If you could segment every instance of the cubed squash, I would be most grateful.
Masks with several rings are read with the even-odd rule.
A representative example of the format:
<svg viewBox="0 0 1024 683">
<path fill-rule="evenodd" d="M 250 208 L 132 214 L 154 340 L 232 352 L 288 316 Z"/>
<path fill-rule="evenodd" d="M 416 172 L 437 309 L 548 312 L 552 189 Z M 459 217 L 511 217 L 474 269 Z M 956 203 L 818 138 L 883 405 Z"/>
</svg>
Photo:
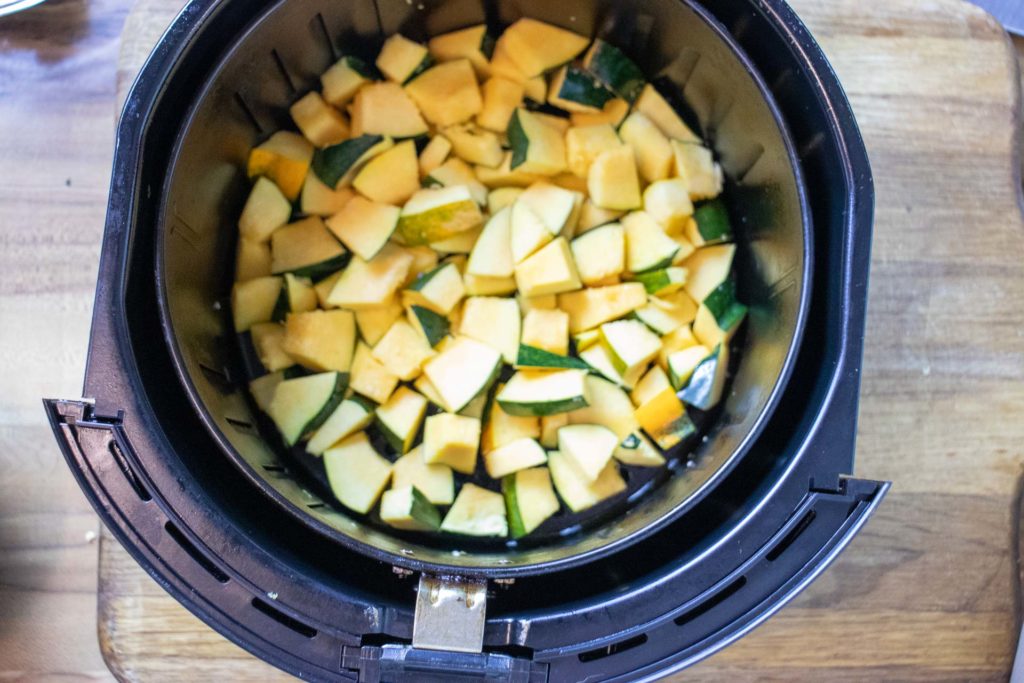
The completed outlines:
<svg viewBox="0 0 1024 683">
<path fill-rule="evenodd" d="M 693 325 L 693 333 L 704 345 L 710 348 L 728 344 L 746 316 L 747 307 L 738 301 L 735 289 L 735 280 L 728 279 L 706 297 L 698 309 Z"/>
<path fill-rule="evenodd" d="M 262 365 L 269 372 L 274 372 L 288 368 L 297 363 L 283 348 L 285 329 L 282 325 L 274 322 L 255 324 L 250 328 L 250 332 L 253 346 Z"/>
<path fill-rule="evenodd" d="M 503 161 L 505 154 L 498 136 L 493 132 L 470 125 L 463 124 L 448 127 L 442 130 L 442 135 L 450 141 L 454 154 L 467 163 L 490 167 L 498 167 Z"/>
<path fill-rule="evenodd" d="M 661 392 L 636 409 L 636 418 L 644 430 L 660 448 L 667 450 L 675 446 L 696 433 L 696 427 L 690 419 L 682 402 L 673 390 L 669 388 Z"/>
<path fill-rule="evenodd" d="M 347 376 L 342 373 L 329 372 L 287 379 L 271 380 L 273 392 L 269 400 L 258 397 L 262 390 L 256 380 L 250 385 L 259 405 L 266 405 L 265 409 L 288 446 L 293 445 L 310 433 L 320 428 L 342 401 L 345 392 Z"/>
<path fill-rule="evenodd" d="M 513 538 L 519 538 L 528 535 L 559 510 L 560 504 L 555 494 L 548 468 L 544 466 L 521 470 L 502 479 L 502 489 L 506 503 L 509 531 Z"/>
<path fill-rule="evenodd" d="M 582 61 L 582 66 L 599 81 L 615 93 L 629 102 L 635 101 L 640 95 L 646 83 L 646 79 L 641 69 L 619 48 L 601 39 L 595 39 Z"/>
<path fill-rule="evenodd" d="M 518 287 L 524 296 L 529 297 L 570 292 L 581 288 L 582 286 L 568 242 L 564 237 L 559 237 L 517 265 L 515 275 Z"/>
<path fill-rule="evenodd" d="M 643 114 L 654 123 L 667 138 L 684 142 L 701 143 L 700 139 L 684 122 L 678 113 L 651 84 L 646 84 L 635 104 L 635 110 Z"/>
<path fill-rule="evenodd" d="M 593 161 L 603 152 L 617 149 L 623 145 L 611 124 L 600 124 L 591 126 L 579 127 L 571 127 L 566 133 L 566 150 L 568 167 L 571 172 L 582 178 L 587 178 Z"/>
<path fill-rule="evenodd" d="M 450 238 L 461 232 L 476 228 L 483 224 L 483 216 L 468 187 L 462 184 L 449 187 L 420 190 L 403 207 L 397 231 L 404 243 L 410 246 L 429 244 Z"/>
<path fill-rule="evenodd" d="M 695 208 L 692 219 L 687 222 L 684 232 L 688 239 L 696 248 L 734 241 L 728 209 L 720 197 L 706 202 Z"/>
<path fill-rule="evenodd" d="M 321 76 L 322 91 L 323 97 L 328 103 L 336 107 L 342 107 L 349 103 L 360 88 L 373 80 L 373 69 L 359 58 L 352 56 L 343 56 L 325 72 Z"/>
<path fill-rule="evenodd" d="M 599 207 L 588 198 L 583 203 L 575 232 L 575 236 L 579 236 L 589 231 L 602 226 L 616 222 L 624 215 L 623 211 L 604 209 Z"/>
<path fill-rule="evenodd" d="M 552 235 L 558 236 L 570 228 L 577 205 L 582 203 L 582 198 L 578 192 L 566 189 L 545 181 L 541 181 L 532 184 L 519 196 L 517 203 L 524 204 L 532 210 Z"/>
<path fill-rule="evenodd" d="M 388 303 L 405 280 L 413 261 L 413 257 L 403 249 L 389 242 L 371 260 L 367 261 L 355 256 L 344 271 L 328 298 L 329 303 L 336 306 L 357 310 L 380 307 Z"/>
<path fill-rule="evenodd" d="M 521 318 L 518 304 L 515 298 L 479 297 L 470 297 L 465 303 L 459 329 L 460 334 L 487 344 L 501 353 L 506 363 L 514 364 L 518 353 L 521 325 Z"/>
<path fill-rule="evenodd" d="M 701 144 L 672 141 L 672 147 L 674 155 L 675 172 L 688 188 L 690 198 L 694 200 L 709 199 L 716 197 L 722 192 L 723 184 L 723 176 L 721 167 L 714 161 L 711 150 Z"/>
<path fill-rule="evenodd" d="M 617 285 L 587 289 L 560 295 L 558 299 L 558 306 L 570 315 L 570 332 L 574 334 L 595 328 L 606 322 L 618 319 L 645 305 L 647 301 L 647 295 L 641 283 L 624 283 Z"/>
<path fill-rule="evenodd" d="M 349 255 L 327 229 L 322 219 L 318 216 L 312 216 L 280 228 L 274 232 L 271 238 L 272 270 L 274 274 L 291 273 L 297 276 L 319 279 L 333 273 L 345 265 Z"/>
<path fill-rule="evenodd" d="M 427 121 L 436 126 L 442 128 L 469 121 L 483 110 L 483 101 L 473 67 L 467 59 L 442 63 L 429 68 L 406 85 L 405 90 L 418 107 Z"/>
<path fill-rule="evenodd" d="M 258 177 L 251 190 L 239 220 L 239 233 L 243 238 L 257 242 L 265 242 L 269 240 L 273 232 L 287 223 L 292 213 L 292 208 L 289 200 L 273 181 L 265 177 Z"/>
<path fill-rule="evenodd" d="M 673 169 L 673 151 L 668 140 L 654 123 L 641 112 L 633 112 L 622 124 L 619 130 L 619 135 L 623 141 L 633 146 L 636 152 L 637 162 L 641 177 L 649 183 L 668 178 Z"/>
<path fill-rule="evenodd" d="M 687 293 L 694 302 L 701 303 L 728 278 L 731 271 L 736 248 L 734 244 L 721 244 L 707 247 L 694 251 L 684 264 L 688 272 L 688 278 L 685 287 Z"/>
<path fill-rule="evenodd" d="M 555 175 L 567 170 L 565 144 L 562 134 L 534 113 L 519 107 L 513 114 L 508 129 L 509 144 L 512 150 L 511 169 L 544 175 Z"/>
<path fill-rule="evenodd" d="M 539 75 L 555 67 L 570 61 L 586 49 L 590 39 L 573 32 L 530 18 L 522 18 L 507 28 L 499 40 L 513 62 L 522 74 L 529 78 Z"/>
<path fill-rule="evenodd" d="M 336 144 L 347 138 L 350 132 L 348 123 L 342 113 L 326 102 L 320 93 L 313 91 L 296 101 L 290 108 L 290 114 L 296 125 L 306 138 L 316 147 L 324 147 Z"/>
<path fill-rule="evenodd" d="M 352 189 L 345 187 L 336 190 L 326 185 L 316 174 L 311 172 L 307 175 L 300 198 L 300 210 L 307 215 L 315 215 L 323 217 L 331 216 L 342 210 L 345 206 L 356 194 Z"/>
<path fill-rule="evenodd" d="M 475 175 L 486 188 L 500 188 L 507 187 L 524 188 L 547 177 L 537 172 L 526 172 L 521 167 L 514 169 L 512 167 L 513 151 L 507 151 L 498 167 L 477 166 L 474 170 Z"/>
<path fill-rule="evenodd" d="M 272 258 L 269 244 L 265 242 L 259 242 L 242 237 L 238 240 L 236 252 L 235 281 L 242 282 L 256 278 L 270 276 L 272 272 Z"/>
<path fill-rule="evenodd" d="M 399 84 L 403 84 L 422 72 L 430 65 L 431 61 L 427 47 L 413 41 L 400 34 L 393 34 L 385 41 L 376 60 L 376 66 L 387 78 Z"/>
<path fill-rule="evenodd" d="M 313 455 L 320 455 L 340 441 L 365 428 L 372 422 L 374 415 L 373 404 L 360 397 L 353 396 L 340 404 L 310 438 L 306 445 L 306 451 Z"/>
<path fill-rule="evenodd" d="M 422 492 L 414 486 L 408 486 L 404 488 L 393 488 L 383 493 L 380 505 L 380 516 L 382 521 L 395 528 L 411 531 L 436 531 L 441 523 L 441 515 L 437 507 L 430 503 Z"/>
<path fill-rule="evenodd" d="M 549 455 L 549 467 L 554 487 L 568 508 L 574 512 L 581 512 L 592 507 L 605 500 L 625 491 L 627 487 L 614 462 L 609 462 L 595 481 L 588 481 L 567 456 L 558 451 L 552 451 Z"/>
<path fill-rule="evenodd" d="M 356 196 L 339 212 L 326 221 L 327 228 L 347 247 L 360 258 L 366 261 L 372 260 L 385 245 L 397 226 L 400 214 L 400 209 L 385 203 Z"/>
<path fill-rule="evenodd" d="M 440 413 L 426 419 L 424 428 L 423 457 L 425 463 L 429 465 L 438 464 L 446 465 L 463 474 L 472 474 L 475 470 L 481 435 L 481 423 L 480 419 L 447 413 Z"/>
<path fill-rule="evenodd" d="M 511 227 L 510 232 L 512 259 L 514 263 L 518 264 L 524 261 L 553 240 L 554 236 L 534 210 L 528 204 L 518 201 L 512 206 L 510 218 Z"/>
<path fill-rule="evenodd" d="M 501 366 L 501 354 L 490 346 L 469 338 L 460 336 L 455 338 L 443 348 L 440 353 L 425 364 L 423 371 L 435 387 L 449 412 L 459 412 L 482 391 L 491 384 Z"/>
<path fill-rule="evenodd" d="M 522 188 L 510 187 L 505 187 L 492 190 L 488 193 L 487 202 L 487 206 L 489 213 L 493 216 L 497 214 L 503 209 L 512 205 L 523 192 Z"/>
<path fill-rule="evenodd" d="M 389 330 L 373 349 L 374 358 L 401 380 L 410 381 L 419 376 L 425 363 L 436 355 L 428 341 L 420 334 L 402 317 L 394 322 Z"/>
<path fill-rule="evenodd" d="M 621 221 L 625 230 L 626 248 L 626 269 L 634 274 L 669 267 L 681 247 L 679 242 L 665 234 L 660 225 L 647 212 L 637 211 L 627 215 Z"/>
<path fill-rule="evenodd" d="M 618 128 L 630 111 L 630 105 L 625 99 L 618 98 L 607 101 L 600 112 L 572 112 L 570 118 L 571 124 L 578 127 L 605 124 Z"/>
<path fill-rule="evenodd" d="M 499 277 L 477 276 L 467 272 L 463 277 L 467 295 L 472 296 L 504 296 L 516 294 L 517 286 L 514 277 Z"/>
<path fill-rule="evenodd" d="M 462 159 L 452 156 L 425 177 L 422 185 L 427 188 L 450 188 L 454 186 L 465 186 L 476 203 L 482 207 L 486 204 L 488 189 L 475 173 L 474 168 L 465 163 Z"/>
<path fill-rule="evenodd" d="M 421 178 L 426 178 L 432 172 L 442 165 L 448 158 L 452 150 L 452 145 L 450 141 L 443 136 L 438 135 L 433 137 L 420 154 L 419 159 L 419 169 Z"/>
<path fill-rule="evenodd" d="M 360 432 L 349 437 L 334 447 L 324 452 L 323 459 L 328 481 L 333 494 L 340 503 L 356 512 L 364 514 L 369 512 L 375 505 L 386 487 L 391 476 L 391 464 L 374 450 L 365 434 Z"/>
<path fill-rule="evenodd" d="M 476 119 L 477 124 L 482 127 L 496 132 L 503 133 L 507 130 L 513 113 L 522 101 L 525 93 L 523 84 L 500 76 L 494 76 L 487 80 L 482 87 L 482 108 Z"/>
<path fill-rule="evenodd" d="M 508 535 L 508 524 L 503 495 L 470 483 L 466 483 L 462 486 L 456 499 L 442 521 L 441 528 L 443 532 L 470 536 L 497 537 L 504 537 Z"/>
<path fill-rule="evenodd" d="M 353 188 L 372 201 L 393 205 L 402 204 L 420 189 L 419 163 L 414 141 L 408 140 L 398 144 L 369 161 L 358 173 L 353 181 Z"/>
<path fill-rule="evenodd" d="M 356 338 L 355 318 L 350 311 L 340 310 L 318 311 L 290 314 L 286 321 L 283 348 L 293 358 L 306 367 L 319 371 L 327 371 L 350 372 Z"/>
<path fill-rule="evenodd" d="M 667 371 L 668 369 L 668 357 L 673 353 L 691 347 L 698 345 L 700 343 L 693 334 L 689 325 L 683 325 L 662 337 L 662 348 L 657 359 L 658 365 Z"/>
<path fill-rule="evenodd" d="M 626 261 L 625 257 L 626 251 L 625 231 L 621 225 L 613 223 L 589 231 L 573 240 L 571 248 L 580 278 L 584 285 L 593 286 L 607 278 L 619 275 L 624 272 Z"/>
<path fill-rule="evenodd" d="M 494 47 L 494 38 L 488 34 L 486 25 L 481 24 L 433 37 L 428 42 L 429 53 L 436 62 L 446 62 L 467 59 L 471 63 L 479 78 L 486 78 L 490 72 L 489 59 Z"/>
<path fill-rule="evenodd" d="M 671 234 L 682 232 L 694 211 L 694 207 L 690 197 L 689 190 L 686 182 L 679 178 L 655 181 L 645 189 L 643 196 L 645 211 L 660 224 L 665 232 Z"/>
<path fill-rule="evenodd" d="M 553 105 L 569 112 L 578 112 L 599 113 L 607 103 L 615 98 L 615 94 L 578 64 L 567 64 L 559 69 L 552 78 L 548 93 L 548 102 Z"/>
<path fill-rule="evenodd" d="M 630 397 L 634 404 L 639 407 L 666 389 L 671 389 L 671 385 L 668 374 L 659 365 L 653 365 L 636 384 L 630 394 Z"/>
<path fill-rule="evenodd" d="M 428 126 L 416 105 L 397 83 L 369 83 L 358 91 L 350 107 L 351 133 L 353 137 L 378 134 L 399 138 L 415 137 L 428 133 Z"/>
<path fill-rule="evenodd" d="M 504 411 L 498 401 L 493 399 L 488 412 L 488 418 L 484 426 L 481 444 L 482 451 L 486 453 L 502 447 L 517 440 L 526 438 L 533 439 L 539 438 L 541 433 L 539 418 L 532 416 L 514 416 Z M 499 394 L 502 387 L 498 386 Z"/>
<path fill-rule="evenodd" d="M 489 476 L 495 479 L 499 479 L 513 473 L 547 463 L 547 455 L 538 442 L 532 439 L 520 439 L 484 454 L 484 460 L 485 468 Z"/>
<path fill-rule="evenodd" d="M 535 309 L 528 312 L 523 319 L 521 340 L 521 344 L 545 350 L 556 354 L 567 355 L 569 348 L 569 315 L 563 311 L 555 309 L 548 310 L 542 309 Z"/>
<path fill-rule="evenodd" d="M 455 497 L 453 470 L 445 464 L 428 464 L 424 461 L 422 445 L 416 447 L 400 458 L 393 464 L 392 481 L 393 487 L 397 489 L 409 486 L 415 486 L 432 503 L 436 505 L 450 505 Z"/>
<path fill-rule="evenodd" d="M 250 178 L 265 176 L 274 182 L 289 201 L 293 201 L 298 198 L 311 163 L 314 149 L 312 144 L 301 135 L 287 131 L 276 132 L 265 142 L 252 149 L 248 161 L 247 171 Z"/>
<path fill-rule="evenodd" d="M 411 450 L 422 425 L 428 404 L 427 399 L 412 389 L 402 386 L 393 393 L 387 402 L 377 408 L 375 412 L 375 417 L 382 433 L 392 448 L 399 454 L 406 454 Z"/>
<path fill-rule="evenodd" d="M 403 309 L 398 297 L 394 296 L 379 307 L 362 309 L 354 312 L 357 328 L 363 341 L 372 346 L 376 345 L 391 327 L 394 322 L 402 315 Z"/>
<path fill-rule="evenodd" d="M 619 148 L 602 152 L 592 161 L 588 175 L 588 186 L 590 199 L 597 207 L 610 210 L 627 211 L 642 207 L 642 199 L 639 180 L 633 147 L 625 144 Z"/>
<path fill-rule="evenodd" d="M 455 264 L 450 262 L 446 262 L 433 270 L 422 275 L 413 282 L 403 295 L 406 302 L 427 308 L 441 315 L 449 316 L 455 307 L 465 297 L 465 289 L 461 274 Z"/>
<path fill-rule="evenodd" d="M 478 276 L 494 278 L 507 278 L 513 275 L 515 266 L 511 246 L 511 208 L 506 207 L 495 213 L 487 222 L 470 255 L 466 273 Z"/>
<path fill-rule="evenodd" d="M 315 175 L 325 186 L 339 190 L 349 186 L 357 174 L 367 162 L 393 147 L 394 143 L 391 137 L 374 134 L 367 134 L 354 137 L 332 146 L 314 151 L 310 175 Z"/>
<path fill-rule="evenodd" d="M 235 284 L 232 291 L 232 312 L 235 331 L 240 333 L 247 331 L 255 324 L 268 322 L 272 320 L 276 305 L 281 292 L 283 281 L 281 277 L 270 276 L 253 279 Z"/>
<path fill-rule="evenodd" d="M 361 341 L 357 343 L 351 365 L 349 387 L 354 391 L 379 404 L 385 404 L 398 385 L 400 379 L 392 373 L 373 357 L 372 349 Z"/>
<path fill-rule="evenodd" d="M 608 352 L 611 360 L 617 371 L 627 376 L 635 372 L 637 368 L 643 368 L 656 357 L 661 348 L 661 341 L 658 335 L 649 330 L 643 323 L 635 320 L 621 320 L 603 324 L 600 328 L 601 343 Z"/>
<path fill-rule="evenodd" d="M 606 467 L 612 460 L 613 454 L 620 441 L 614 432 L 602 425 L 586 424 L 573 424 L 560 428 L 557 434 L 559 450 L 583 476 L 584 480 L 590 483 L 596 481 Z"/>
</svg>

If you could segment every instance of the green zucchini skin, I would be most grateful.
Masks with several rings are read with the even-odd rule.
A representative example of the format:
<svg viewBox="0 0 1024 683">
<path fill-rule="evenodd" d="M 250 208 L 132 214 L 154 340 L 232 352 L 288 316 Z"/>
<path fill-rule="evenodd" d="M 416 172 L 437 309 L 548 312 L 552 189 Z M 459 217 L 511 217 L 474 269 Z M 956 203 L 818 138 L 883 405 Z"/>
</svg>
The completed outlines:
<svg viewBox="0 0 1024 683">
<path fill-rule="evenodd" d="M 701 410 L 709 410 L 715 406 L 721 397 L 720 392 L 723 382 L 723 377 L 727 370 L 728 355 L 721 352 L 723 347 L 719 345 L 709 357 L 700 363 L 693 372 L 687 385 L 676 394 L 686 404 Z"/>
<path fill-rule="evenodd" d="M 529 139 L 525 132 L 519 119 L 519 112 L 517 109 L 511 118 L 507 131 L 507 135 L 512 154 L 509 168 L 514 169 L 522 165 L 527 160 L 528 150 L 530 143 Z"/>
<path fill-rule="evenodd" d="M 314 153 L 311 169 L 324 184 L 333 189 L 338 183 L 355 165 L 364 154 L 376 145 L 381 143 L 385 138 L 380 135 L 363 135 L 323 149 L 317 149 Z"/>
<path fill-rule="evenodd" d="M 631 104 L 639 97 L 647 81 L 640 68 L 618 48 L 597 38 L 584 59 L 584 65 L 591 74 L 613 92 Z"/>
<path fill-rule="evenodd" d="M 448 335 L 450 328 L 449 320 L 444 316 L 440 315 L 429 309 L 416 305 L 412 305 L 411 310 L 431 347 L 435 347 Z"/>
<path fill-rule="evenodd" d="M 559 100 L 573 103 L 598 110 L 602 109 L 608 101 L 615 99 L 615 93 L 607 88 L 591 73 L 575 65 L 567 65 L 565 76 L 555 97 L 557 102 Z"/>
<path fill-rule="evenodd" d="M 516 366 L 524 368 L 546 368 L 590 370 L 590 365 L 577 358 L 556 354 L 543 349 L 527 345 L 520 345 L 517 358 Z"/>
<path fill-rule="evenodd" d="M 559 414 L 587 407 L 588 404 L 584 396 L 527 404 L 497 400 L 503 410 L 510 415 L 521 417 L 540 417 Z"/>
<path fill-rule="evenodd" d="M 347 252 L 338 255 L 327 260 L 301 267 L 291 272 L 297 277 L 306 277 L 316 283 L 330 276 L 346 267 L 351 259 L 351 253 Z"/>
<path fill-rule="evenodd" d="M 728 212 L 724 202 L 720 198 L 716 198 L 698 205 L 695 209 L 693 217 L 697 225 L 697 229 L 705 245 L 710 245 L 733 241 L 734 237 Z"/>
<path fill-rule="evenodd" d="M 712 314 L 721 330 L 731 330 L 741 322 L 747 313 L 748 307 L 737 300 L 735 279 L 729 277 L 706 297 L 703 304 Z"/>
</svg>

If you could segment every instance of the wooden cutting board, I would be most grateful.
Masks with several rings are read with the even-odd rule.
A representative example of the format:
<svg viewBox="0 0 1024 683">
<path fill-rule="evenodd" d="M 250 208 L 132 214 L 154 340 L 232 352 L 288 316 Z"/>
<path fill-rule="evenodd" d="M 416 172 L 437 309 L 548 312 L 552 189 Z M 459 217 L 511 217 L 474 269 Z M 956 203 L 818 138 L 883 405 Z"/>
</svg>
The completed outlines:
<svg viewBox="0 0 1024 683">
<path fill-rule="evenodd" d="M 852 100 L 870 152 L 878 192 L 856 476 L 896 482 L 880 510 L 837 563 L 794 602 L 745 639 L 676 678 L 689 681 L 1006 680 L 1019 628 L 1016 500 L 1024 462 L 1024 225 L 1021 218 L 1018 145 L 1020 89 L 1014 51 L 1005 34 L 987 14 L 959 0 L 796 0 L 795 6 L 828 54 Z M 142 572 L 115 542 L 104 536 L 100 562 L 99 637 L 111 669 L 124 680 L 261 681 L 287 678 L 220 637 L 185 611 Z M 141 0 L 125 27 L 119 82 L 123 92 L 182 0 Z"/>
</svg>

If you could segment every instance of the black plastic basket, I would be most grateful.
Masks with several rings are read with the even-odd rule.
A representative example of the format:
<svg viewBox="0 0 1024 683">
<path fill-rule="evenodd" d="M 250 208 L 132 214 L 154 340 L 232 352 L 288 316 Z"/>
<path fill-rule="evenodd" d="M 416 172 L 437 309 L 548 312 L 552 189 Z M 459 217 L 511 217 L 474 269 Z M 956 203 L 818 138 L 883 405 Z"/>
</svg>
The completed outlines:
<svg viewBox="0 0 1024 683">
<path fill-rule="evenodd" d="M 435 2 L 303 0 L 196 0 L 186 7 L 151 56 L 128 98 L 119 129 L 83 401 L 47 401 L 48 414 L 69 463 L 106 525 L 163 587 L 218 631 L 275 665 L 313 680 L 451 680 L 457 670 L 464 678 L 519 681 L 653 678 L 687 665 L 735 640 L 779 608 L 827 566 L 867 519 L 888 485 L 846 478 L 852 472 L 873 199 L 869 165 L 849 105 L 821 52 L 790 9 L 780 1 L 732 0 L 701 5 L 673 0 L 622 2 Z M 651 62 L 644 65 L 668 95 L 674 92 L 713 141 L 729 177 L 729 207 L 739 218 L 747 279 L 741 284 L 752 308 L 743 361 L 719 421 L 690 469 L 678 472 L 630 510 L 569 539 L 535 548 L 459 553 L 388 536 L 329 506 L 311 481 L 266 446 L 240 393 L 241 370 L 222 314 L 215 305 L 230 284 L 221 271 L 235 237 L 227 230 L 245 197 L 239 162 L 256 139 L 283 124 L 283 110 L 337 54 L 340 45 L 369 45 L 398 29 L 416 38 L 483 21 L 500 26 L 524 14 L 608 37 Z M 456 586 L 481 586 L 487 593 L 482 652 L 457 653 L 414 647 L 415 573 Z"/>
</svg>

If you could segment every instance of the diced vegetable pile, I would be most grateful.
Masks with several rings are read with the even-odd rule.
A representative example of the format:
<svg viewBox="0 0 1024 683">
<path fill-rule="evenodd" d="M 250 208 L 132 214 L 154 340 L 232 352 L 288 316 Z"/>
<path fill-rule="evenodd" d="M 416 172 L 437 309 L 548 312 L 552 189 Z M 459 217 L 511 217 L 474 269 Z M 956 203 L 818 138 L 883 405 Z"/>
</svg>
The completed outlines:
<svg viewBox="0 0 1024 683">
<path fill-rule="evenodd" d="M 663 467 L 666 452 L 696 435 L 688 409 L 710 410 L 722 397 L 731 339 L 746 315 L 734 286 L 732 230 L 721 194 L 723 174 L 710 151 L 629 57 L 615 46 L 530 19 L 521 19 L 494 41 L 482 25 L 442 35 L 422 46 L 398 34 L 387 39 L 373 66 L 351 55 L 342 58 L 322 75 L 322 90 L 300 98 L 290 111 L 299 132 L 279 131 L 250 152 L 248 174 L 255 182 L 241 216 L 232 307 L 236 331 L 248 334 L 267 373 L 250 382 L 252 397 L 277 427 L 284 442 L 321 458 L 337 502 L 357 513 L 373 513 L 397 529 L 522 538 L 564 508 L 577 513 L 626 491 L 620 467 Z M 367 430 L 383 434 L 392 452 L 377 452 Z"/>
</svg>

